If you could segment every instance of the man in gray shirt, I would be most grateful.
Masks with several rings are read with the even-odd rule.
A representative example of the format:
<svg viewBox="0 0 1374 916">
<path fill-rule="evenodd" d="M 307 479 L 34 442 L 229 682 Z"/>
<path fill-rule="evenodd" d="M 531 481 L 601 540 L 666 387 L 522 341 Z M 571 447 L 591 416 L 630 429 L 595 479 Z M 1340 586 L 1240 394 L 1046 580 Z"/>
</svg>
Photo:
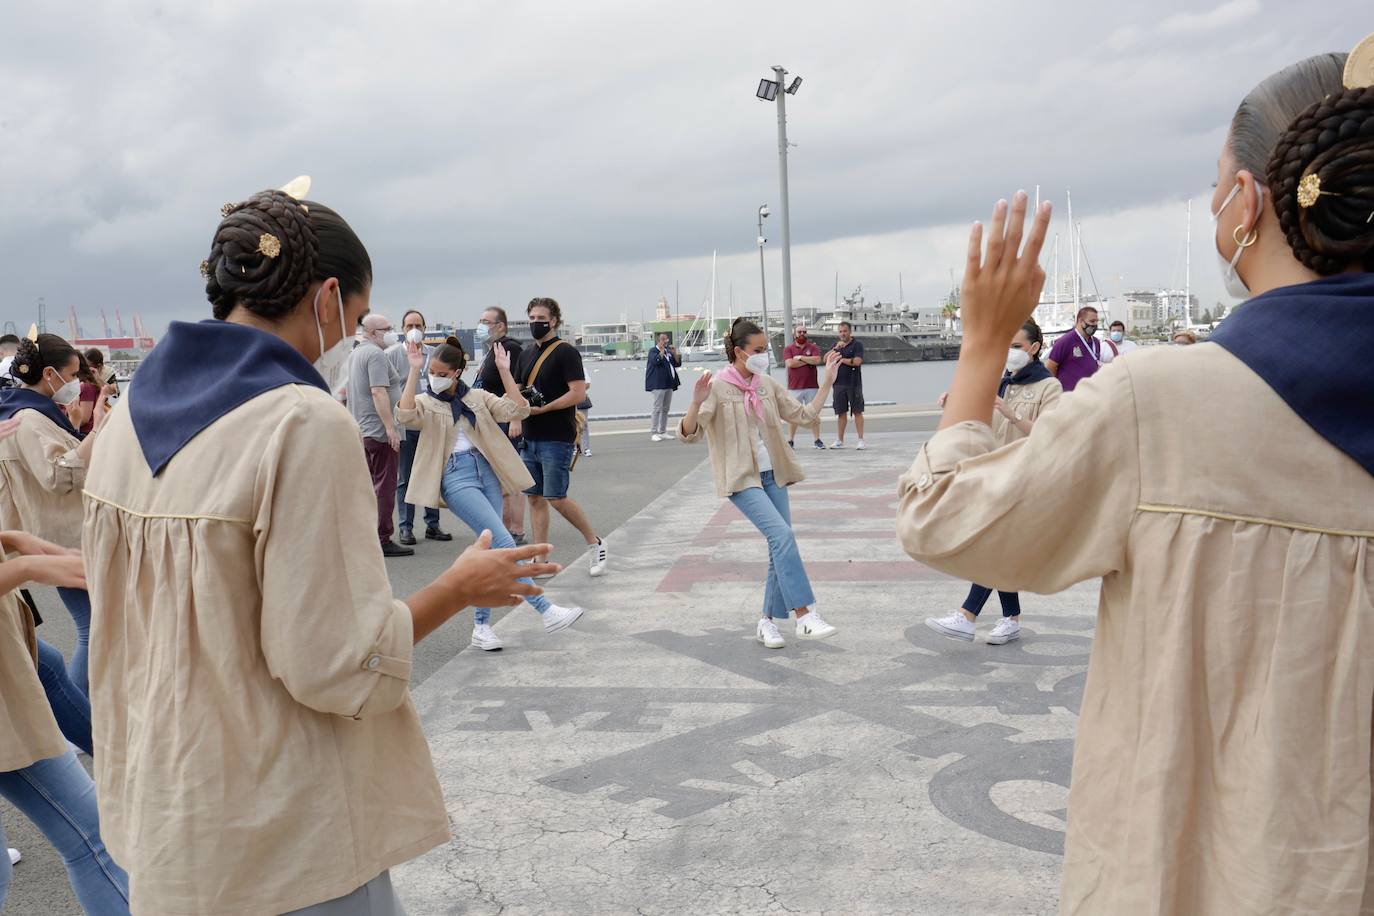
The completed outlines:
<svg viewBox="0 0 1374 916">
<path fill-rule="evenodd" d="M 363 318 L 361 342 L 350 356 L 348 386 L 348 407 L 360 429 L 368 466 L 378 503 L 378 533 L 384 556 L 412 556 L 413 549 L 396 544 L 392 539 L 401 438 L 394 417 L 394 408 L 399 397 L 401 380 L 384 350 L 397 342 L 398 336 L 386 316 L 373 313 Z"/>
</svg>

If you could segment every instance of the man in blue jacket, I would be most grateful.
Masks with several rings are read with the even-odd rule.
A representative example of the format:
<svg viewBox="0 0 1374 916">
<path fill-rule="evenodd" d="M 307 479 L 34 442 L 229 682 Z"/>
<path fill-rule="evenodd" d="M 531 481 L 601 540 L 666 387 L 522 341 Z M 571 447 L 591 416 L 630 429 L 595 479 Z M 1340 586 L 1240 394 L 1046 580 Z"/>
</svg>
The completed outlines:
<svg viewBox="0 0 1374 916">
<path fill-rule="evenodd" d="M 660 332 L 656 338 L 656 346 L 649 352 L 646 362 L 646 391 L 654 394 L 651 432 L 654 443 L 676 437 L 667 431 L 667 423 L 673 392 L 681 385 L 677 370 L 683 362 L 676 348 L 669 345 L 670 335 L 666 332 Z"/>
</svg>

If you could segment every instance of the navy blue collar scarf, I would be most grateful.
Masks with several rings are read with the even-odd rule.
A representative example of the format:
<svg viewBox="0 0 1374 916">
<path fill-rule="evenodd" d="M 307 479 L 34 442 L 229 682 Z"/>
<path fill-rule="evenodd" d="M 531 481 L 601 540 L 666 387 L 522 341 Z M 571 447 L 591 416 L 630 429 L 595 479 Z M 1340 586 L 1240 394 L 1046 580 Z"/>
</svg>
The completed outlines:
<svg viewBox="0 0 1374 916">
<path fill-rule="evenodd" d="M 467 419 L 471 427 L 475 430 L 476 426 L 476 416 L 473 410 L 466 405 L 463 401 L 471 388 L 460 379 L 456 379 L 456 393 L 434 396 L 441 401 L 446 403 L 450 406 L 455 424 L 460 417 Z"/>
<path fill-rule="evenodd" d="M 165 336 L 139 366 L 128 392 L 129 409 L 134 430 L 150 470 L 156 477 L 182 448 L 217 420 L 258 395 L 287 385 L 304 384 L 329 392 L 324 379 L 307 359 L 278 336 L 249 326 L 216 320 L 208 320 L 197 323 L 171 322 Z"/>
<path fill-rule="evenodd" d="M 77 438 L 82 438 L 63 412 L 50 397 L 45 396 L 34 390 L 26 388 L 11 388 L 0 391 L 0 419 L 7 420 L 12 418 L 19 412 L 26 409 L 38 411 L 64 431 Z"/>
<path fill-rule="evenodd" d="M 1002 396 L 1009 385 L 1029 385 L 1052 376 L 1040 360 L 1034 360 L 1014 374 L 1004 373 L 999 385 L 998 396 Z"/>
<path fill-rule="evenodd" d="M 1374 274 L 1354 272 L 1273 290 L 1248 300 L 1224 320 L 1211 335 L 1210 341 L 1221 345 L 1267 383 L 1314 431 L 1374 476 L 1374 401 L 1369 392 L 1369 348 L 1374 339 Z"/>
</svg>

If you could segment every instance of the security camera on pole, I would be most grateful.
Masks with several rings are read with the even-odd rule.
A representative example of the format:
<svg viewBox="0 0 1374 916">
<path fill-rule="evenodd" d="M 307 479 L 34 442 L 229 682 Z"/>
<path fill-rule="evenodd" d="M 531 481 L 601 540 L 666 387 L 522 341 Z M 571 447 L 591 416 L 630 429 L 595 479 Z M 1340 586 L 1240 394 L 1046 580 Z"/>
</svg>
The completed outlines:
<svg viewBox="0 0 1374 916">
<path fill-rule="evenodd" d="M 787 160 L 788 144 L 786 130 L 785 96 L 797 92 L 803 80 L 796 76 L 783 92 L 779 91 L 788 72 L 781 65 L 773 65 L 773 69 L 776 79 L 761 79 L 756 93 L 757 97 L 766 101 L 776 101 L 778 117 L 778 147 L 779 151 L 780 211 L 782 230 L 783 323 L 785 335 L 793 324 L 790 260 L 790 231 L 788 193 Z"/>
</svg>

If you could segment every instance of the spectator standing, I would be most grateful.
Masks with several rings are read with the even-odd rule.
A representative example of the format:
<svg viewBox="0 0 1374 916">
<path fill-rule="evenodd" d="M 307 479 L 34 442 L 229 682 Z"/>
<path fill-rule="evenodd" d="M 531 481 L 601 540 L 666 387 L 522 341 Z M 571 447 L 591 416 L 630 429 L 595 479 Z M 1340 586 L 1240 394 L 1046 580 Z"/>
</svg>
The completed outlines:
<svg viewBox="0 0 1374 916">
<path fill-rule="evenodd" d="M 14 334 L 4 334 L 0 339 L 0 388 L 13 387 L 17 384 L 11 374 L 12 361 L 19 344 L 19 337 Z"/>
<path fill-rule="evenodd" d="M 417 542 L 414 532 L 415 505 L 405 499 L 420 432 L 414 429 L 404 429 L 398 460 L 396 498 L 399 520 L 399 543 L 404 546 L 414 546 Z M 423 342 L 427 323 L 422 313 L 413 309 L 406 312 L 402 320 L 402 341 L 388 348 L 386 352 L 398 377 L 404 380 L 408 375 L 410 367 L 405 343 L 413 343 L 418 346 L 426 364 L 434 349 Z M 441 530 L 439 509 L 426 506 L 424 513 L 426 528 L 425 539 L 442 542 L 451 541 L 453 536 Z M 423 372 L 420 379 L 421 393 L 425 393 L 426 378 Z"/>
<path fill-rule="evenodd" d="M 1115 320 L 1110 323 L 1108 339 L 1114 350 L 1114 356 L 1127 354 L 1136 349 L 1139 345 L 1126 338 L 1125 323 L 1119 320 Z"/>
<path fill-rule="evenodd" d="M 485 354 L 477 373 L 474 387 L 492 392 L 501 392 L 503 383 L 494 357 L 495 347 L 499 343 L 510 358 L 512 366 L 518 367 L 522 348 L 521 342 L 508 334 L 508 315 L 502 307 L 490 307 L 483 311 L 476 328 L 474 346 Z M 504 525 L 519 547 L 528 543 L 525 531 L 526 499 L 523 493 L 503 493 L 502 517 Z M 523 423 L 520 419 L 499 425 L 518 451 L 522 446 Z"/>
<path fill-rule="evenodd" d="M 834 410 L 837 416 L 838 432 L 836 441 L 831 447 L 835 449 L 845 449 L 845 435 L 848 415 L 853 413 L 857 441 L 856 448 L 864 451 L 864 401 L 862 377 L 862 367 L 864 360 L 864 344 L 853 337 L 851 324 L 846 321 L 839 324 L 839 339 L 832 350 L 840 354 L 839 374 L 834 385 Z"/>
<path fill-rule="evenodd" d="M 560 305 L 552 298 L 536 297 L 526 306 L 535 345 L 523 351 L 516 378 L 532 408 L 524 424 L 525 447 L 521 455 L 535 484 L 526 491 L 535 542 L 547 543 L 550 505 L 582 534 L 590 550 L 589 574 L 595 578 L 607 572 L 608 552 L 604 541 L 596 535 L 582 508 L 568 496 L 571 470 L 578 441 L 577 407 L 588 395 L 581 354 L 557 335 L 562 322 Z"/>
<path fill-rule="evenodd" d="M 1062 335 L 1055 341 L 1045 362 L 1046 367 L 1051 374 L 1058 378 L 1064 391 L 1071 392 L 1082 380 L 1095 374 L 1103 363 L 1101 341 L 1096 338 L 1098 327 L 1098 312 L 1094 307 L 1089 306 L 1079 309 L 1073 331 Z"/>
<path fill-rule="evenodd" d="M 784 349 L 784 360 L 788 376 L 788 394 L 802 406 L 809 406 L 818 394 L 819 384 L 817 367 L 821 365 L 822 357 L 820 348 L 808 338 L 807 328 L 801 323 L 794 328 L 794 341 Z M 818 414 L 810 426 L 816 450 L 826 448 L 820 434 L 820 419 Z M 788 445 L 795 448 L 796 423 L 789 423 Z"/>
<path fill-rule="evenodd" d="M 653 395 L 651 422 L 651 438 L 655 443 L 676 437 L 666 429 L 673 394 L 681 385 L 678 370 L 683 363 L 676 348 L 670 345 L 670 335 L 666 332 L 659 332 L 656 337 L 655 347 L 650 350 L 646 358 L 645 390 Z"/>
<path fill-rule="evenodd" d="M 362 340 L 351 354 L 348 364 L 348 407 L 360 430 L 378 508 L 377 531 L 383 554 L 388 557 L 413 556 L 413 548 L 398 545 L 393 539 L 395 503 L 399 466 L 400 435 L 394 416 L 400 378 L 385 350 L 398 342 L 398 336 L 386 316 L 371 313 L 362 320 Z"/>
</svg>

